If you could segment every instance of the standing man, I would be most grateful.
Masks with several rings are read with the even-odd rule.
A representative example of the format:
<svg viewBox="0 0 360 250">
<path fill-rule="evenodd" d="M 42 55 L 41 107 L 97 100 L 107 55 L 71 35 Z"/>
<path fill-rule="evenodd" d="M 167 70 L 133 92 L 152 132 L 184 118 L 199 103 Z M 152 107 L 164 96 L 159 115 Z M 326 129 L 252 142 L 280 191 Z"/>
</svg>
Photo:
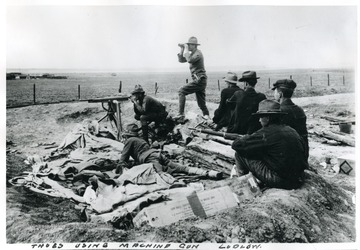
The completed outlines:
<svg viewBox="0 0 360 250">
<path fill-rule="evenodd" d="M 259 103 L 267 97 L 262 93 L 255 91 L 255 86 L 258 78 L 255 71 L 244 71 L 239 81 L 244 83 L 244 90 L 241 89 L 235 92 L 233 96 L 228 101 L 230 105 L 235 105 L 235 109 L 231 118 L 227 131 L 229 133 L 250 134 L 261 128 L 261 125 L 258 120 L 254 119 L 251 114 L 257 112 Z"/>
<path fill-rule="evenodd" d="M 241 89 L 237 86 L 238 80 L 238 78 L 236 74 L 232 72 L 228 72 L 224 80 L 227 84 L 227 87 L 221 91 L 221 94 L 219 106 L 215 111 L 214 113 L 213 122 L 216 124 L 215 131 L 217 131 L 224 127 L 227 127 L 229 124 L 234 107 L 233 107 L 228 103 L 228 99 L 230 99 L 236 91 L 240 90 Z"/>
<path fill-rule="evenodd" d="M 304 142 L 297 132 L 292 128 L 286 125 L 282 124 L 282 117 L 285 113 L 280 110 L 280 103 L 272 100 L 263 100 L 259 105 L 259 109 L 253 116 L 258 117 L 261 124 L 262 128 L 250 135 L 246 135 L 233 141 L 232 147 L 235 151 L 235 161 L 238 172 L 241 175 L 247 174 L 249 171 L 258 179 L 268 187 L 277 188 L 290 189 L 299 188 L 303 180 L 303 173 L 308 164 L 305 152 L 305 147 Z"/>
<path fill-rule="evenodd" d="M 295 89 L 297 85 L 293 80 L 289 79 L 283 79 L 275 82 L 273 86 L 272 90 L 274 90 L 274 97 L 276 101 L 280 102 L 280 110 L 288 114 L 283 116 L 283 123 L 295 129 L 298 133 L 303 139 L 305 143 L 306 149 L 306 157 L 308 158 L 309 154 L 308 133 L 306 123 L 307 118 L 303 109 L 292 102 L 291 98 Z"/>
<path fill-rule="evenodd" d="M 206 72 L 204 66 L 204 58 L 202 52 L 196 48 L 199 45 L 196 37 L 189 37 L 188 43 L 182 44 L 178 44 L 181 49 L 178 55 L 178 59 L 180 63 L 189 62 L 191 75 L 193 81 L 179 89 L 179 114 L 174 118 L 180 122 L 184 122 L 185 120 L 184 110 L 185 110 L 186 95 L 195 93 L 196 97 L 197 103 L 203 114 L 203 118 L 207 120 L 209 119 L 209 112 L 206 105 L 206 95 L 205 91 L 207 84 L 207 79 Z"/>
<path fill-rule="evenodd" d="M 134 105 L 135 119 L 141 121 L 141 127 L 144 141 L 148 142 L 148 123 L 151 123 L 153 121 L 156 123 L 165 120 L 168 114 L 165 109 L 164 105 L 162 105 L 159 101 L 152 97 L 145 95 L 145 91 L 143 89 L 141 85 L 136 85 L 134 90 L 131 93 L 130 99 Z"/>
</svg>

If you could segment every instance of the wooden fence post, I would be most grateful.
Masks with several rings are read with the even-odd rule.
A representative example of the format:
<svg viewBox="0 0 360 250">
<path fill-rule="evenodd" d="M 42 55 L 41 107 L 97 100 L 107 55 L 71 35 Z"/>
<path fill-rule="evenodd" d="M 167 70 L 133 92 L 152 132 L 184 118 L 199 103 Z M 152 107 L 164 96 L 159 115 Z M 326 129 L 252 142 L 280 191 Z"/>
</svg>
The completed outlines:
<svg viewBox="0 0 360 250">
<path fill-rule="evenodd" d="M 78 100 L 82 99 L 81 98 L 80 91 L 80 85 L 78 85 Z"/>
<path fill-rule="evenodd" d="M 220 81 L 218 79 L 218 89 L 220 92 Z"/>
<path fill-rule="evenodd" d="M 290 79 L 292 79 L 292 75 L 290 75 Z"/>
<path fill-rule="evenodd" d="M 310 76 L 310 86 L 312 86 L 312 76 Z"/>
<path fill-rule="evenodd" d="M 120 81 L 119 88 L 118 92 L 121 93 L 122 91 L 122 81 Z"/>
<path fill-rule="evenodd" d="M 33 102 L 35 105 L 36 101 L 36 87 L 34 83 L 33 85 Z"/>
<path fill-rule="evenodd" d="M 343 74 L 343 85 L 345 85 L 345 76 Z"/>
<path fill-rule="evenodd" d="M 155 82 L 155 96 L 157 94 L 158 88 L 157 82 Z"/>
<path fill-rule="evenodd" d="M 269 90 L 271 88 L 270 77 L 268 80 Z"/>
<path fill-rule="evenodd" d="M 327 74 L 328 82 L 328 86 L 330 86 L 330 81 L 329 74 Z"/>
<path fill-rule="evenodd" d="M 186 79 L 186 85 L 188 83 L 188 79 Z"/>
</svg>

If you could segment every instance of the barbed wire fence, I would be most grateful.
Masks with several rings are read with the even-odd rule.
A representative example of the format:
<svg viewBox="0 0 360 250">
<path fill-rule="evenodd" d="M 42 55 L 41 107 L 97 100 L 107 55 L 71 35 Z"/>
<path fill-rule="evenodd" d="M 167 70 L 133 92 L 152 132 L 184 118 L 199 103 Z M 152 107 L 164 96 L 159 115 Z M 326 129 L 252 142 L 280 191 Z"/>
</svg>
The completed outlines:
<svg viewBox="0 0 360 250">
<path fill-rule="evenodd" d="M 54 79 L 48 80 L 25 79 L 21 80 L 7 80 L 7 99 L 6 108 L 14 108 L 32 105 L 49 104 L 65 102 L 73 102 L 86 101 L 90 99 L 110 96 L 114 96 L 119 94 L 129 94 L 135 84 L 121 80 L 116 84 L 112 82 L 106 84 L 100 83 L 102 82 L 89 84 L 85 81 L 78 83 L 72 79 Z M 279 74 L 265 75 L 259 79 L 256 88 L 259 92 L 270 93 L 273 83 L 280 79 L 293 79 L 298 85 L 297 89 L 303 90 L 306 89 L 315 91 L 320 88 L 320 92 L 325 88 L 333 89 L 334 87 L 341 88 L 340 92 L 353 92 L 355 89 L 354 79 L 353 75 L 342 72 L 332 74 L 310 74 L 302 75 L 292 74 L 287 76 L 283 74 Z M 179 84 L 170 84 L 166 81 L 162 82 L 159 81 L 146 83 L 147 94 L 157 96 L 175 98 L 177 97 L 177 92 L 181 85 L 189 83 L 189 79 L 185 79 Z M 220 92 L 225 86 L 222 79 L 213 77 L 208 79 L 207 92 L 207 99 L 214 101 L 220 99 Z"/>
</svg>

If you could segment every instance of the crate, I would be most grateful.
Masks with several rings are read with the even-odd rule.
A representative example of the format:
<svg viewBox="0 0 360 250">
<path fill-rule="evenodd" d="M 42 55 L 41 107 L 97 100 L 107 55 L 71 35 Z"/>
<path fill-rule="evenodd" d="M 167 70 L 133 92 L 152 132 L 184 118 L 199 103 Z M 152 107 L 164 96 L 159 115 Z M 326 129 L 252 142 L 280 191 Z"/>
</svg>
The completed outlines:
<svg viewBox="0 0 360 250">
<path fill-rule="evenodd" d="M 199 192 L 194 192 L 191 196 L 183 197 L 173 201 L 169 201 L 153 205 L 142 210 L 136 215 L 133 221 L 136 227 L 140 227 L 145 224 L 148 224 L 155 227 L 165 226 L 181 220 L 198 216 L 204 218 L 215 214 L 226 209 L 238 206 L 237 198 L 228 186 L 218 188 Z"/>
</svg>

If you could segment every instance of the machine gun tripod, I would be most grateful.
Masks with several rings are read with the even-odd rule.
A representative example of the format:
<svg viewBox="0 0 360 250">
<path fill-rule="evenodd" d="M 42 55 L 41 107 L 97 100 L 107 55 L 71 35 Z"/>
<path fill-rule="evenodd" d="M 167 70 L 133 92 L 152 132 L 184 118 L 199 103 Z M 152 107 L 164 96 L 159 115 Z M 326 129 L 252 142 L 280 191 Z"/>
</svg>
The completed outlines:
<svg viewBox="0 0 360 250">
<path fill-rule="evenodd" d="M 117 96 L 115 97 L 111 97 L 97 98 L 88 100 L 89 103 L 94 103 L 101 102 L 102 108 L 107 112 L 103 117 L 98 120 L 98 122 L 100 122 L 107 118 L 110 122 L 110 124 L 114 123 L 117 130 L 117 140 L 121 140 L 121 134 L 123 129 L 122 125 L 121 112 L 121 102 L 129 100 L 129 96 Z M 104 106 L 107 104 L 107 107 Z"/>
</svg>

